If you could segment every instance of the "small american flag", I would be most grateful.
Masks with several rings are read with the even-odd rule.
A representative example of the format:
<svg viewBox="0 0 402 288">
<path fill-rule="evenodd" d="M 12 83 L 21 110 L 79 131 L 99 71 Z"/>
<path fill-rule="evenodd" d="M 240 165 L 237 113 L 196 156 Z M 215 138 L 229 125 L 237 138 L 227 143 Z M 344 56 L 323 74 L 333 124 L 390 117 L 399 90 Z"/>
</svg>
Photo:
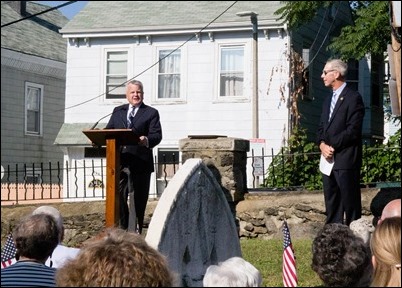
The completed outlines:
<svg viewBox="0 0 402 288">
<path fill-rule="evenodd" d="M 15 263 L 16 261 L 15 257 L 16 255 L 16 248 L 14 244 L 13 238 L 11 234 L 10 233 L 7 237 L 5 244 L 1 253 L 1 269 L 2 269 L 11 265 Z"/>
<path fill-rule="evenodd" d="M 293 249 L 291 240 L 290 233 L 286 220 L 285 219 L 282 230 L 284 238 L 283 239 L 283 280 L 284 287 L 297 287 L 298 280 L 297 279 L 296 266 L 295 257 Z"/>
</svg>

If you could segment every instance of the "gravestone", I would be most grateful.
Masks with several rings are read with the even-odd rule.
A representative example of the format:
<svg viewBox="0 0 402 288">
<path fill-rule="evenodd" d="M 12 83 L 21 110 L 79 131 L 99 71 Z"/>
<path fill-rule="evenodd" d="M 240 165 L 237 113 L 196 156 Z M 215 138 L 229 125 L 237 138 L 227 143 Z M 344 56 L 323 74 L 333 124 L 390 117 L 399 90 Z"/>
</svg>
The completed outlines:
<svg viewBox="0 0 402 288">
<path fill-rule="evenodd" d="M 170 181 L 158 202 L 153 215 L 145 238 L 147 243 L 166 256 L 170 267 L 180 278 L 182 287 L 202 287 L 202 281 L 206 270 L 209 265 L 218 263 L 234 256 L 241 256 L 241 251 L 238 233 L 229 205 L 222 189 L 213 174 L 199 158 L 193 158 L 186 161 Z"/>
</svg>

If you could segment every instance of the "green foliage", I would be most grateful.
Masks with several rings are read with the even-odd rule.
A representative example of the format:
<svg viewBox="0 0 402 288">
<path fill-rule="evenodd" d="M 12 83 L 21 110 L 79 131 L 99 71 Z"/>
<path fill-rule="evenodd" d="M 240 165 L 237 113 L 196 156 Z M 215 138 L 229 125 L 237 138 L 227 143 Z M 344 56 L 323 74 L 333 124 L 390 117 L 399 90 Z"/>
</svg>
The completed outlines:
<svg viewBox="0 0 402 288">
<path fill-rule="evenodd" d="M 352 59 L 358 60 L 363 58 L 366 54 L 381 55 L 387 50 L 387 45 L 390 41 L 391 37 L 391 29 L 389 17 L 389 1 L 349 1 L 354 22 L 352 25 L 344 26 L 341 30 L 340 35 L 331 39 L 331 44 L 327 47 L 341 58 L 345 60 Z M 341 1 L 282 1 L 285 5 L 274 12 L 275 15 L 280 15 L 280 19 L 285 20 L 291 29 L 296 28 L 313 20 L 318 14 L 319 9 L 327 7 Z"/>
<path fill-rule="evenodd" d="M 263 279 L 262 287 L 283 287 L 282 272 L 283 241 L 276 239 L 269 240 L 253 239 L 242 240 L 240 241 L 242 252 L 242 256 L 260 271 Z M 312 239 L 292 239 L 292 242 L 296 259 L 296 265 L 299 287 L 317 287 L 323 284 L 322 282 L 315 272 L 311 269 L 312 255 Z"/>
<path fill-rule="evenodd" d="M 288 23 L 289 28 L 296 28 L 305 23 L 309 22 L 316 16 L 319 9 L 323 7 L 326 7 L 332 3 L 332 1 L 281 1 L 285 5 L 274 12 L 275 15 L 280 15 L 279 19 L 283 20 Z"/>
<path fill-rule="evenodd" d="M 361 171 L 361 183 L 369 184 L 379 182 L 394 182 L 401 181 L 401 157 L 400 159 L 401 151 L 401 129 L 400 129 L 392 136 L 391 136 L 387 144 L 377 144 L 369 148 L 365 144 L 363 154 L 365 155 Z"/>
<path fill-rule="evenodd" d="M 312 190 L 321 189 L 321 175 L 318 169 L 319 165 L 319 156 L 320 154 L 315 143 L 307 141 L 306 130 L 298 126 L 294 128 L 293 133 L 288 142 L 288 147 L 284 147 L 281 152 L 276 155 L 268 168 L 267 175 L 263 187 L 285 187 L 290 189 L 293 187 L 304 187 L 305 189 Z"/>
<path fill-rule="evenodd" d="M 346 60 L 351 59 L 361 59 L 368 53 L 375 55 L 382 55 L 386 49 L 387 45 L 390 41 L 391 37 L 391 28 L 389 24 L 388 1 L 370 1 L 369 5 L 358 9 L 356 12 L 356 19 L 353 26 L 347 26 L 343 27 L 339 36 L 332 39 L 328 48 L 333 51 L 335 51 L 342 56 L 342 58 Z"/>
<path fill-rule="evenodd" d="M 307 190 L 315 190 L 322 189 L 321 173 L 319 171 L 319 157 L 320 153 L 316 144 L 312 142 L 308 142 L 305 130 L 299 127 L 294 129 L 294 131 L 288 142 L 288 147 L 284 147 L 273 159 L 267 170 L 264 182 L 262 186 L 270 188 L 284 188 L 290 190 L 296 187 L 301 187 Z M 384 182 L 401 182 L 401 128 L 389 139 L 388 144 L 377 144 L 371 147 L 364 145 L 363 154 L 363 162 L 361 170 L 361 178 L 360 183 L 367 185 Z"/>
</svg>

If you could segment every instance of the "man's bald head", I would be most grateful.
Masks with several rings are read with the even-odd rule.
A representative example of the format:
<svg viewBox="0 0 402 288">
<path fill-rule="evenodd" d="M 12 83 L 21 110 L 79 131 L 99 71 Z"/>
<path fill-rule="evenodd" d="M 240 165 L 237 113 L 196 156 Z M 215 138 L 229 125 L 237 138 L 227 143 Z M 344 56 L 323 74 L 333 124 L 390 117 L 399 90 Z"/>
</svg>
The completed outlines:
<svg viewBox="0 0 402 288">
<path fill-rule="evenodd" d="M 395 199 L 391 201 L 390 201 L 384 208 L 382 212 L 381 219 L 380 217 L 379 223 L 383 221 L 384 219 L 394 217 L 401 217 L 401 199 Z"/>
</svg>

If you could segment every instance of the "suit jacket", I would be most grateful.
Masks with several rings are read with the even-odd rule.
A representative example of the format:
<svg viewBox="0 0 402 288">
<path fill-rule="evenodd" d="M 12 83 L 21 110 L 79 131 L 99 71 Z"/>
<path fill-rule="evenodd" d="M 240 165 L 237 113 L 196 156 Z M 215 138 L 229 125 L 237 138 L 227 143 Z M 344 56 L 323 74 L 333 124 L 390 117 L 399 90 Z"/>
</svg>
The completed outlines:
<svg viewBox="0 0 402 288">
<path fill-rule="evenodd" d="M 332 94 L 324 100 L 317 136 L 317 144 L 323 141 L 335 149 L 334 158 L 335 163 L 333 169 L 360 169 L 362 161 L 362 127 L 365 110 L 364 104 L 361 95 L 356 91 L 346 86 L 339 96 L 332 115 L 328 121 Z"/>
<path fill-rule="evenodd" d="M 133 144 L 120 147 L 121 151 L 121 160 L 122 166 L 126 164 L 130 166 L 130 171 L 135 173 L 152 172 L 154 171 L 154 163 L 153 159 L 152 148 L 159 144 L 162 139 L 162 131 L 159 113 L 156 109 L 143 103 L 142 103 L 138 109 L 133 121 L 133 132 L 140 136 L 145 135 L 148 139 L 149 147 L 141 146 L 134 143 Z M 105 128 L 108 129 L 128 129 L 127 118 L 127 113 L 129 108 L 129 104 L 124 104 L 117 107 L 115 107 L 108 123 Z"/>
</svg>

